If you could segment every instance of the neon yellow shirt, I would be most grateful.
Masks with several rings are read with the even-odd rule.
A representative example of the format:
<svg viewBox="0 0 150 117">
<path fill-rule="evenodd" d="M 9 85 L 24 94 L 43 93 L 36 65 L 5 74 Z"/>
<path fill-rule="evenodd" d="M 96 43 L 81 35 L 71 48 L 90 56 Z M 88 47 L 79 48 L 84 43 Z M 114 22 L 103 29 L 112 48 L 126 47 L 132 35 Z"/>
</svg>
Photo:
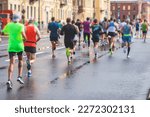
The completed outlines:
<svg viewBox="0 0 150 117">
<path fill-rule="evenodd" d="M 24 51 L 24 45 L 23 41 L 22 32 L 24 32 L 24 25 L 19 23 L 17 23 L 11 22 L 7 24 L 2 31 L 3 32 L 5 33 L 3 34 L 8 34 L 9 38 L 8 45 L 8 52 L 19 52 Z"/>
</svg>

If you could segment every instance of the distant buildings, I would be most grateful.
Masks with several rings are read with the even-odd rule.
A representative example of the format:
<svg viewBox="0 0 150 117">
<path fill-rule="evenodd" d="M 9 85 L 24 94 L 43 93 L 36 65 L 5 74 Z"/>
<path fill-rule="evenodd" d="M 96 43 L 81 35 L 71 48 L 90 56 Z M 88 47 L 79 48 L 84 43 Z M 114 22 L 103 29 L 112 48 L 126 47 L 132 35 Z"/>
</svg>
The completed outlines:
<svg viewBox="0 0 150 117">
<path fill-rule="evenodd" d="M 111 3 L 111 16 L 117 18 L 115 19 L 120 19 L 122 20 L 128 18 L 129 18 L 132 20 L 141 18 L 139 19 L 147 19 L 149 23 L 150 21 L 150 2 L 148 2 L 144 0 L 112 0 Z"/>
</svg>

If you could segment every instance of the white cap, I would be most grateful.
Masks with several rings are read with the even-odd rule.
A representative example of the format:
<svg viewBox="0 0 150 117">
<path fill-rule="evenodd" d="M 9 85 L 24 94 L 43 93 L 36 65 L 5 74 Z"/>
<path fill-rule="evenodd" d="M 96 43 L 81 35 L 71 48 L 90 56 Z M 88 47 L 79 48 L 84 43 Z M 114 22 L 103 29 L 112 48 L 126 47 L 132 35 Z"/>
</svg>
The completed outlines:
<svg viewBox="0 0 150 117">
<path fill-rule="evenodd" d="M 21 16 L 18 14 L 13 14 L 13 16 L 12 21 L 17 22 L 19 22 L 21 20 Z"/>
</svg>

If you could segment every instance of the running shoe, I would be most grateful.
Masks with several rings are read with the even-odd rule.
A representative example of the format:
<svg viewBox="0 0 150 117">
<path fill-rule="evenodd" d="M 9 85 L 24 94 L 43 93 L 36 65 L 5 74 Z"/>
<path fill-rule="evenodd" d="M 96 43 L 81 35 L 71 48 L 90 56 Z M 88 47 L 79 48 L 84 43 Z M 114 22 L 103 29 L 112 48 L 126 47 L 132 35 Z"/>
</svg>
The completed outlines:
<svg viewBox="0 0 150 117">
<path fill-rule="evenodd" d="M 32 75 L 32 74 L 31 70 L 29 70 L 27 75 L 29 76 L 27 77 L 31 77 Z"/>
<path fill-rule="evenodd" d="M 128 56 L 127 54 L 127 58 L 130 58 L 129 54 Z"/>
<path fill-rule="evenodd" d="M 52 54 L 52 58 L 55 58 L 57 56 L 53 55 Z"/>
<path fill-rule="evenodd" d="M 109 51 L 110 55 L 114 54 L 113 53 L 112 48 L 110 48 Z"/>
<path fill-rule="evenodd" d="M 95 59 L 97 59 L 98 55 L 96 53 L 95 55 Z"/>
<path fill-rule="evenodd" d="M 26 60 L 27 68 L 29 71 L 31 69 L 31 65 L 29 60 Z"/>
<path fill-rule="evenodd" d="M 20 84 L 24 84 L 24 80 L 23 82 L 22 77 L 18 76 L 17 80 Z"/>
<path fill-rule="evenodd" d="M 6 84 L 7 84 L 7 88 L 10 89 L 12 89 L 12 83 L 9 79 Z"/>
<path fill-rule="evenodd" d="M 70 59 L 68 62 L 68 65 L 72 64 L 71 63 Z"/>
</svg>

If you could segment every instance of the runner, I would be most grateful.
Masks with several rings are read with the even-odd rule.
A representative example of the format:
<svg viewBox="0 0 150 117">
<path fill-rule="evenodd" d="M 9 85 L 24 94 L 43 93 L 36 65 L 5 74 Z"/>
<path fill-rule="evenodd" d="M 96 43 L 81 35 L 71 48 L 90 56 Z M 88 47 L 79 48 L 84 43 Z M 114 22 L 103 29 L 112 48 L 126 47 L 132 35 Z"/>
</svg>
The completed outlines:
<svg viewBox="0 0 150 117">
<path fill-rule="evenodd" d="M 93 22 L 95 23 L 91 26 L 92 30 L 92 38 L 94 45 L 94 49 L 95 59 L 99 56 L 96 54 L 98 54 L 97 50 L 98 52 L 97 47 L 98 49 L 98 44 L 100 39 L 100 35 L 102 35 L 103 34 L 103 30 L 101 26 L 98 24 L 98 20 L 96 19 L 95 18 Z"/>
<path fill-rule="evenodd" d="M 52 58 L 55 58 L 55 52 L 54 52 L 56 49 L 56 44 L 58 43 L 59 33 L 58 35 L 59 30 L 59 26 L 58 23 L 55 22 L 55 18 L 53 16 L 51 19 L 52 22 L 48 24 L 48 31 L 50 31 L 50 39 L 52 46 Z"/>
<path fill-rule="evenodd" d="M 132 28 L 130 24 L 130 21 L 128 20 L 126 20 L 126 24 L 127 23 L 122 29 L 122 34 L 123 38 L 122 38 L 125 45 L 124 48 L 124 53 L 126 53 L 126 47 L 127 49 L 127 58 L 131 57 L 129 56 L 130 50 L 131 36 L 133 33 L 132 32 Z"/>
<path fill-rule="evenodd" d="M 35 62 L 36 57 L 35 52 L 36 54 L 36 44 L 40 39 L 41 38 L 39 30 L 34 24 L 34 20 L 32 19 L 30 19 L 27 26 L 26 25 L 25 31 L 27 38 L 27 39 L 24 44 L 25 48 L 25 51 L 27 56 L 27 60 L 26 60 L 28 72 L 28 77 L 31 77 L 32 72 L 31 71 L 31 64 Z M 36 36 L 38 37 L 36 40 Z"/>
<path fill-rule="evenodd" d="M 141 37 L 145 40 L 143 41 L 146 42 L 146 37 L 148 29 L 148 25 L 146 20 L 144 20 L 144 22 L 142 24 L 142 28 L 141 28 L 143 33 L 143 37 Z"/>
<path fill-rule="evenodd" d="M 0 34 L 1 36 L 2 26 L 2 18 L 0 16 Z M 2 39 L 1 38 L 0 36 L 0 43 Z"/>
<path fill-rule="evenodd" d="M 73 41 L 75 37 L 76 33 L 77 35 L 77 31 L 75 27 L 75 25 L 74 27 L 71 23 L 71 19 L 69 18 L 66 19 L 67 24 L 66 25 L 62 27 L 61 34 L 62 35 L 64 35 L 64 41 L 66 49 L 66 55 L 68 60 L 68 64 L 72 63 L 71 62 L 73 51 Z"/>
<path fill-rule="evenodd" d="M 83 30 L 84 40 L 85 46 L 88 42 L 88 47 L 90 47 L 90 33 L 91 33 L 90 29 L 91 25 L 90 27 L 91 24 L 90 19 L 91 18 L 87 17 L 86 21 L 83 22 Z"/>
<path fill-rule="evenodd" d="M 12 21 L 14 21 L 9 23 L 4 27 L 5 28 L 1 31 L 5 34 L 8 34 L 9 35 L 8 50 L 10 61 L 8 71 L 8 79 L 7 83 L 8 89 L 12 89 L 12 77 L 15 61 L 15 56 L 17 53 L 18 57 L 18 75 L 17 80 L 20 84 L 24 84 L 24 81 L 22 79 L 23 61 L 23 57 L 22 54 L 24 50 L 24 46 L 23 42 L 24 38 L 26 41 L 26 36 L 24 31 L 24 27 L 22 23 L 21 25 L 19 22 L 21 18 L 21 16 L 17 14 L 14 14 L 13 17 Z"/>
<path fill-rule="evenodd" d="M 106 17 L 105 17 L 103 22 L 102 23 L 102 27 L 104 31 L 104 41 L 103 39 L 101 44 L 104 46 L 106 45 L 108 41 L 107 38 L 107 33 L 108 25 L 108 21 Z"/>
<path fill-rule="evenodd" d="M 117 29 L 112 18 L 111 17 L 110 22 L 108 26 L 108 31 L 107 29 L 108 33 L 109 47 L 109 51 L 112 56 L 112 52 L 113 53 L 115 46 L 115 41 L 116 31 Z"/>
<path fill-rule="evenodd" d="M 114 20 L 114 24 L 116 27 L 116 34 L 118 35 L 117 38 L 117 42 L 119 42 L 120 37 L 119 36 L 120 32 L 119 28 L 119 24 L 117 22 L 115 18 Z"/>
<path fill-rule="evenodd" d="M 137 20 L 135 25 L 136 29 L 136 37 L 139 38 L 140 31 L 139 33 L 140 30 L 139 25 L 139 20 Z"/>
<path fill-rule="evenodd" d="M 74 40 L 73 41 L 74 44 L 73 53 L 75 55 L 76 46 L 77 40 L 77 36 L 79 32 L 79 30 L 77 26 L 75 25 L 75 21 L 73 20 L 72 19 L 72 23 L 76 29 L 77 33 L 75 36 Z"/>
<path fill-rule="evenodd" d="M 122 40 L 123 40 L 122 31 L 122 29 L 126 24 L 125 20 L 123 19 L 121 23 L 119 24 L 120 36 L 122 36 Z M 124 43 L 123 41 L 121 47 L 123 48 L 124 47 Z"/>
<path fill-rule="evenodd" d="M 81 37 L 82 29 L 83 25 L 82 27 L 82 22 L 78 19 L 77 18 L 77 22 L 74 24 L 78 26 L 79 30 L 78 36 L 79 38 L 79 47 L 81 44 Z"/>
</svg>

